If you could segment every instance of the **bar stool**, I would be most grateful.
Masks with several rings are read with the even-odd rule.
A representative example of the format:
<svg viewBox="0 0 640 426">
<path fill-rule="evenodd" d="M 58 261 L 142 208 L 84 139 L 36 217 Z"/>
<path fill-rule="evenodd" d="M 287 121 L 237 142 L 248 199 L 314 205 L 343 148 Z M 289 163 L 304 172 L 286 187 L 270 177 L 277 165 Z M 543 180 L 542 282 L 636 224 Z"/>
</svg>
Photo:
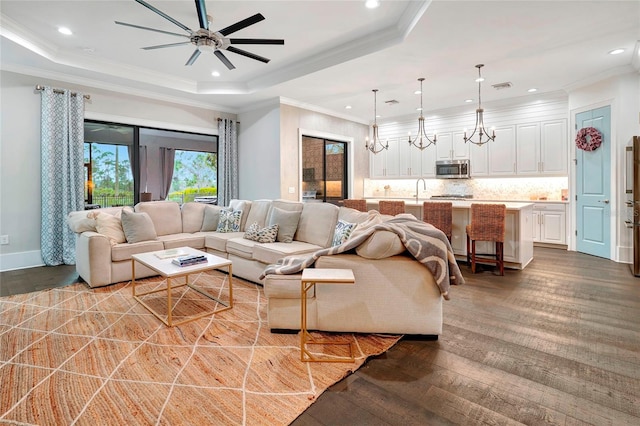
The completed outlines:
<svg viewBox="0 0 640 426">
<path fill-rule="evenodd" d="M 398 214 L 405 213 L 405 202 L 396 200 L 383 200 L 379 202 L 378 210 L 379 210 L 380 214 L 396 216 Z"/>
<path fill-rule="evenodd" d="M 366 200 L 362 199 L 344 199 L 343 202 L 343 206 L 349 208 L 355 209 L 360 211 L 363 212 L 367 212 Z"/>
<path fill-rule="evenodd" d="M 424 222 L 432 224 L 446 235 L 450 242 L 452 238 L 452 202 L 423 202 L 423 210 L 422 217 Z"/>
<path fill-rule="evenodd" d="M 475 273 L 476 265 L 477 261 L 494 263 L 499 267 L 500 275 L 504 275 L 504 245 L 506 214 L 506 206 L 503 204 L 471 204 L 471 223 L 466 226 L 467 241 L 466 245 L 467 249 L 467 263 L 471 264 L 472 273 Z M 495 254 L 476 254 L 476 241 L 487 241 L 495 243 Z"/>
</svg>

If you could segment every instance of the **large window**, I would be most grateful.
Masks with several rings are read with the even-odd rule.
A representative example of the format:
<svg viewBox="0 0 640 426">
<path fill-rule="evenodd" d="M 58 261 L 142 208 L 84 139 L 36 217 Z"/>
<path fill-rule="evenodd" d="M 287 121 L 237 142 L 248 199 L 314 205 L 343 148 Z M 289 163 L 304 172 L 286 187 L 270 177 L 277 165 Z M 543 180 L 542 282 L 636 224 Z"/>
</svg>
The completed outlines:
<svg viewBox="0 0 640 426">
<path fill-rule="evenodd" d="M 212 203 L 216 201 L 217 191 L 217 136 L 93 121 L 87 120 L 85 124 L 85 202 L 88 207 L 103 207 L 127 205 L 133 205 L 141 200 L 174 200 L 180 202 L 199 201 Z"/>
</svg>

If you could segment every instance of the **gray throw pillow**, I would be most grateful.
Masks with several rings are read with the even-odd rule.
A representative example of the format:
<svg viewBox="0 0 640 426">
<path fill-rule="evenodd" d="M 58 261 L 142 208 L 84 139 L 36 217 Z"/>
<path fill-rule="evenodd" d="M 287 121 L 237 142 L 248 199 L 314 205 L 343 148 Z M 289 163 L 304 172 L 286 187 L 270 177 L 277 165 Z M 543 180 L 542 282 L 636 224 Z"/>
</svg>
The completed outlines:
<svg viewBox="0 0 640 426">
<path fill-rule="evenodd" d="M 128 243 L 135 243 L 145 241 L 154 240 L 158 237 L 153 223 L 149 215 L 145 212 L 141 212 L 137 213 L 123 208 L 121 218 L 122 226 L 126 239 Z"/>
<path fill-rule="evenodd" d="M 222 210 L 222 206 L 206 205 L 204 211 L 203 223 L 200 230 L 204 232 L 205 231 L 216 231 L 219 223 L 220 211 Z"/>
<path fill-rule="evenodd" d="M 273 207 L 269 215 L 268 226 L 276 224 L 278 225 L 278 230 L 277 241 L 281 242 L 290 243 L 292 242 L 301 216 L 301 211 L 287 211 L 274 207 Z"/>
</svg>

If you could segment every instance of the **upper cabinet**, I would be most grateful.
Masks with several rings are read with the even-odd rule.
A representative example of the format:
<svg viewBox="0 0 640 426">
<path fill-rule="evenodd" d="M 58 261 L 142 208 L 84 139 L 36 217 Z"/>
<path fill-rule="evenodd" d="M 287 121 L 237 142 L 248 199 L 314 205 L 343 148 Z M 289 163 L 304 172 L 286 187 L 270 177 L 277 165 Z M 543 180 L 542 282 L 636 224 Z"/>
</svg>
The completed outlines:
<svg viewBox="0 0 640 426">
<path fill-rule="evenodd" d="M 408 136 L 406 139 L 400 139 L 399 143 L 400 177 L 421 177 L 421 164 L 422 166 L 421 150 L 413 146 L 409 142 Z M 432 147 L 429 147 L 424 150 L 428 150 Z"/>
<path fill-rule="evenodd" d="M 488 149 L 489 163 L 489 176 L 503 176 L 514 175 L 516 172 L 516 141 L 515 126 L 504 126 L 495 128 L 496 139 L 481 147 Z"/>
<path fill-rule="evenodd" d="M 372 178 L 377 178 L 400 177 L 399 146 L 400 141 L 397 139 L 390 139 L 384 143 L 388 143 L 388 148 L 376 154 L 369 153 L 370 159 L 370 173 Z"/>
<path fill-rule="evenodd" d="M 567 129 L 566 120 L 554 120 L 537 123 L 517 125 L 517 175 L 565 175 L 567 171 Z"/>
<path fill-rule="evenodd" d="M 469 146 L 464 141 L 463 136 L 463 132 L 447 132 L 437 135 L 436 152 L 436 160 L 446 160 L 469 159 Z"/>
</svg>

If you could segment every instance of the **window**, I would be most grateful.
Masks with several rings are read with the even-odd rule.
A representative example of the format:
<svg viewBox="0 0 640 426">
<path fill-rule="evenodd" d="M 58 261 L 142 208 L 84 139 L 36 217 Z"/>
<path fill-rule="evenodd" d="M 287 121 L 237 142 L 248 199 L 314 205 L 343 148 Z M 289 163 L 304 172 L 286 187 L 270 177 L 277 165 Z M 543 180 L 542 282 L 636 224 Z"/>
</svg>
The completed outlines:
<svg viewBox="0 0 640 426">
<path fill-rule="evenodd" d="M 173 177 L 169 195 L 169 199 L 183 203 L 193 201 L 197 198 L 201 202 L 213 203 L 217 201 L 217 153 L 181 150 L 175 150 Z"/>
<path fill-rule="evenodd" d="M 326 139 L 302 136 L 302 201 L 322 201 L 337 204 L 347 197 L 347 143 L 334 141 Z"/>
</svg>

